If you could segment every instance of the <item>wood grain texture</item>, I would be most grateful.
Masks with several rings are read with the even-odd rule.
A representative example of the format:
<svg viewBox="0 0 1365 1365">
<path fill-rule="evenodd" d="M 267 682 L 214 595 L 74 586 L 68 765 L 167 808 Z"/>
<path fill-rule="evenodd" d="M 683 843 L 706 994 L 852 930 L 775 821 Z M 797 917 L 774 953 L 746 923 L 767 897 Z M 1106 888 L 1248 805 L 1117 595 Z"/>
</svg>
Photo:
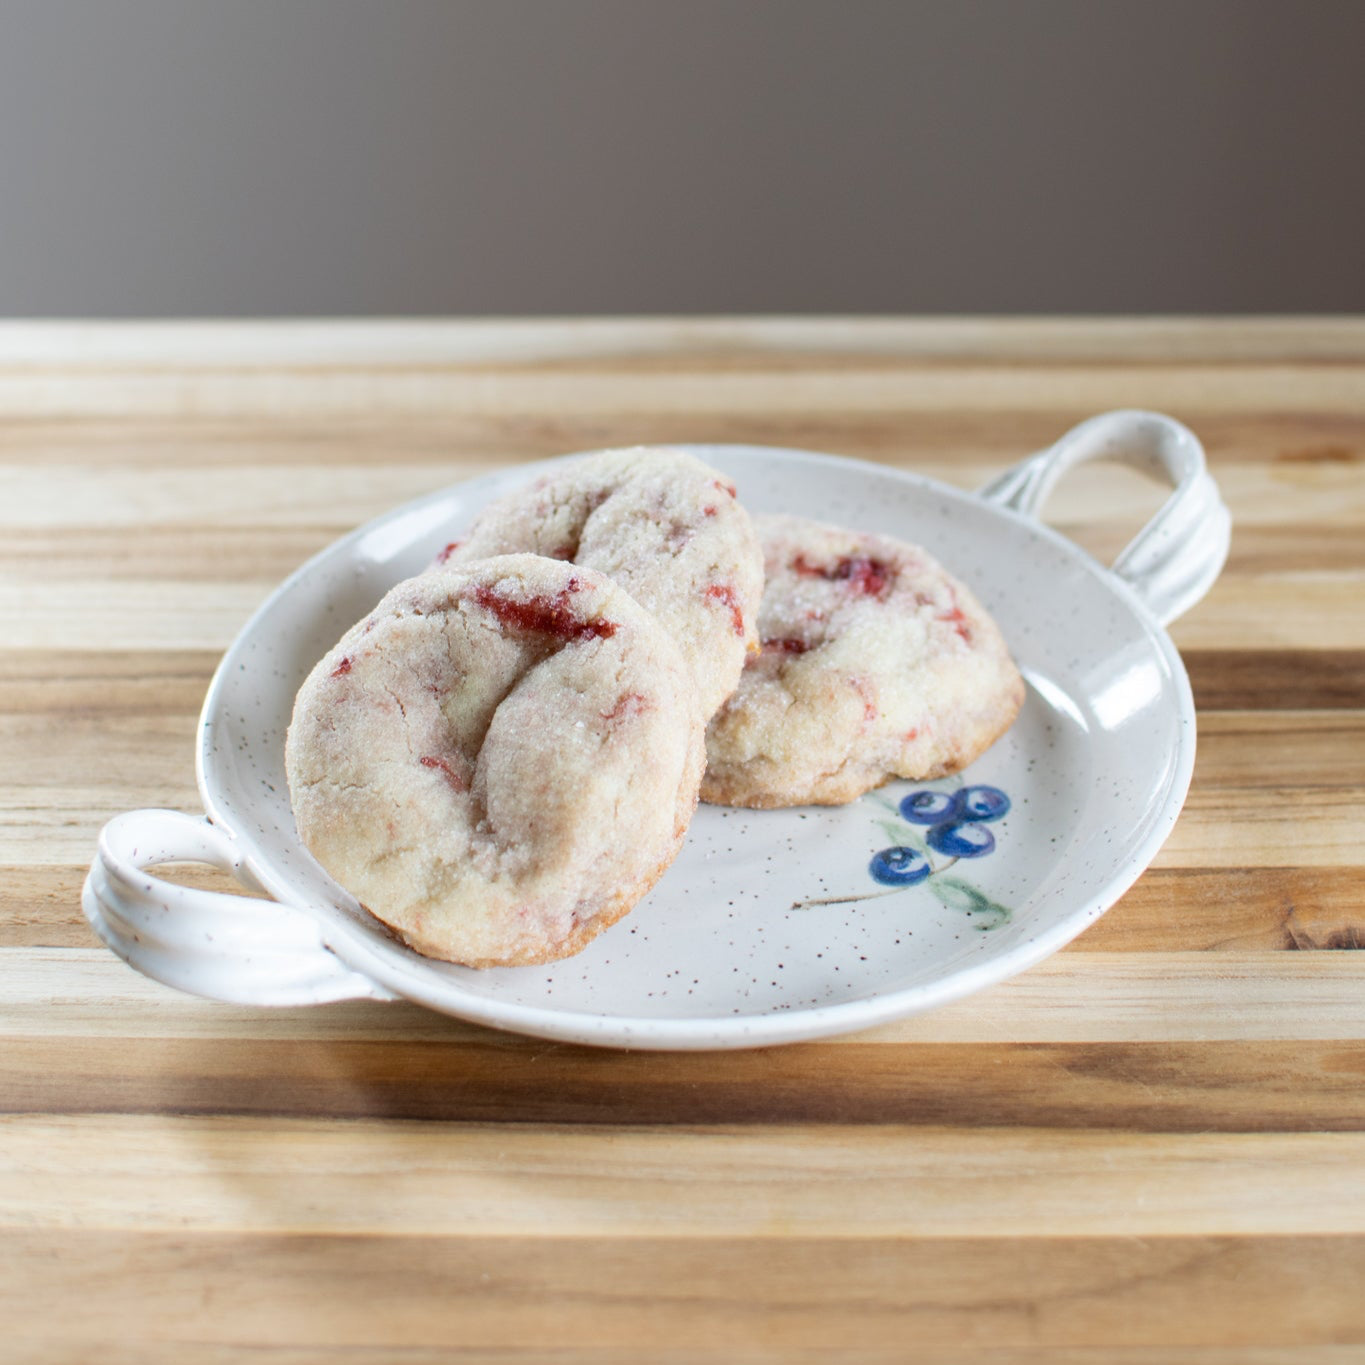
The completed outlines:
<svg viewBox="0 0 1365 1365">
<path fill-rule="evenodd" d="M 1129 1042 L 1090 1044 L 1008 1042 L 940 1043 L 926 1049 L 847 1041 L 834 1050 L 807 1044 L 731 1055 L 678 1054 L 663 1068 L 648 1054 L 617 1054 L 561 1045 L 415 1041 L 403 1045 L 355 1040 L 146 1040 L 130 1054 L 123 1039 L 10 1040 L 0 1061 L 0 1113 L 150 1113 L 355 1118 L 367 1116 L 460 1123 L 636 1124 L 897 1123 L 982 1127 L 1012 1123 L 1082 1130 L 1119 1126 L 1138 1132 L 1355 1131 L 1365 1126 L 1365 1042 Z"/>
<path fill-rule="evenodd" d="M 79 1194 L 82 1227 L 101 1230 L 463 1237 L 651 1238 L 664 1226 L 672 1238 L 745 1237 L 779 1242 L 792 1235 L 843 1240 L 865 1237 L 1109 1237 L 1355 1235 L 1365 1232 L 1365 1184 L 1351 1179 L 1365 1157 L 1365 1134 L 1191 1135 L 1076 1134 L 1059 1144 L 1053 1130 L 1023 1127 L 965 1132 L 957 1128 L 821 1125 L 683 1129 L 612 1125 L 581 1129 L 522 1124 L 468 1125 L 453 1131 L 431 1123 L 292 1121 L 168 1117 L 30 1118 L 8 1122 L 0 1169 L 0 1229 L 59 1229 L 72 1226 L 72 1196 Z M 205 1153 L 222 1179 L 213 1187 L 201 1180 Z M 1286 1165 L 1299 1172 L 1292 1187 L 1280 1178 Z"/>
<path fill-rule="evenodd" d="M 960 1365 L 1347 1365 L 1365 1352 L 1365 640 L 1365 321 L 606 319 L 460 323 L 0 324 L 0 1061 L 0 1357 L 7 1361 L 270 1362 L 814 1363 Z M 98 826 L 125 807 L 198 808 L 192 764 L 196 716 L 219 653 L 277 581 L 343 531 L 407 498 L 530 458 L 633 441 L 744 441 L 832 450 L 975 487 L 1091 412 L 1132 403 L 1172 412 L 1199 431 L 1235 520 L 1230 562 L 1211 595 L 1173 627 L 1199 704 L 1200 749 L 1187 809 L 1155 864 L 1104 918 L 1065 951 L 1017 978 L 929 1014 L 829 1042 L 714 1056 L 598 1052 L 499 1035 L 406 1005 L 358 1003 L 259 1012 L 181 996 L 133 973 L 95 942 L 77 902 Z M 1059 487 L 1047 516 L 1103 561 L 1118 553 L 1161 495 L 1125 472 L 1094 470 Z M 176 879 L 222 890 L 222 874 L 190 866 Z"/>
<path fill-rule="evenodd" d="M 109 1338 L 177 1342 L 330 1346 L 339 1351 L 441 1346 L 453 1338 L 468 1347 L 553 1351 L 564 1342 L 649 1352 L 658 1341 L 722 1356 L 737 1349 L 905 1349 L 907 1341 L 936 1347 L 1036 1345 L 1097 1348 L 1115 1341 L 1149 1346 L 1335 1344 L 1365 1336 L 1365 1237 L 993 1238 L 761 1238 L 538 1238 L 228 1234 L 194 1231 L 141 1233 L 37 1229 L 11 1233 L 6 1243 L 15 1265 L 0 1289 L 0 1311 L 17 1337 L 42 1334 L 68 1349 Z M 60 1311 L 78 1299 L 80 1314 Z"/>
<path fill-rule="evenodd" d="M 234 1365 L 244 1358 L 273 1365 L 335 1365 L 335 1361 L 394 1361 L 404 1365 L 570 1365 L 638 1365 L 643 1353 L 639 1347 L 548 1348 L 468 1347 L 448 1342 L 433 1346 L 355 1343 L 321 1346 L 282 1345 L 253 1339 L 242 1345 L 180 1339 L 167 1343 L 140 1340 L 134 1351 L 116 1342 L 99 1346 L 102 1365 Z M 1356 1365 L 1360 1354 L 1354 1346 L 1303 1344 L 1287 1347 L 1138 1346 L 1062 1347 L 927 1346 L 915 1344 L 912 1357 L 917 1365 L 1252 1365 Z M 736 1365 L 827 1365 L 901 1365 L 908 1359 L 906 1345 L 880 1348 L 785 1345 L 781 1347 L 732 1343 L 723 1357 Z M 11 1337 L 12 1358 L 21 1362 L 70 1359 L 73 1342 L 48 1336 Z M 717 1358 L 716 1349 L 650 1345 L 647 1355 L 651 1365 L 697 1365 Z"/>
</svg>

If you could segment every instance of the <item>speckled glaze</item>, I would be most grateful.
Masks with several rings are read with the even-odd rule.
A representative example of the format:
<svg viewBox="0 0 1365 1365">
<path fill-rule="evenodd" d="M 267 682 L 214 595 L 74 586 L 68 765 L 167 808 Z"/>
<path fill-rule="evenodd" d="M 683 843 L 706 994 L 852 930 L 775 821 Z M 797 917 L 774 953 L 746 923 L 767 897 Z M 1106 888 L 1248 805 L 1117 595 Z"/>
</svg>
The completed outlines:
<svg viewBox="0 0 1365 1365">
<path fill-rule="evenodd" d="M 284 737 L 297 687 L 315 661 L 397 580 L 415 573 L 483 504 L 545 468 L 535 464 L 443 491 L 397 510 L 336 543 L 289 578 L 248 623 L 217 671 L 201 716 L 198 776 L 208 822 L 168 812 L 131 812 L 106 827 L 83 898 L 88 918 L 113 949 L 146 974 L 195 993 L 251 1004 L 297 1004 L 355 996 L 408 998 L 449 1014 L 528 1034 L 596 1045 L 695 1049 L 755 1046 L 848 1032 L 950 1001 L 1028 967 L 1072 939 L 1116 901 L 1147 865 L 1174 826 L 1192 774 L 1196 720 L 1187 677 L 1162 624 L 1197 601 L 1214 581 L 1227 553 L 1229 520 L 1192 434 L 1157 414 L 1120 412 L 1093 419 L 974 497 L 903 471 L 812 453 L 740 446 L 688 447 L 734 480 L 751 511 L 788 511 L 918 541 L 975 591 L 1000 624 L 1029 686 L 1017 724 L 966 773 L 941 784 L 893 783 L 845 807 L 754 811 L 702 806 L 679 859 L 635 910 L 578 956 L 552 966 L 474 971 L 425 959 L 400 944 L 319 868 L 297 841 L 283 771 Z M 948 791 L 968 783 L 1008 792 L 1009 810 L 991 824 L 994 851 L 933 881 L 964 880 L 979 898 L 930 894 L 934 881 L 881 896 L 868 870 L 902 798 L 928 785 Z M 1163 474 L 1177 489 L 1110 571 L 1034 518 L 1043 496 L 1064 469 L 1086 458 L 1117 458 Z M 169 886 L 143 869 L 176 858 L 209 859 L 277 899 L 278 907 Z"/>
</svg>

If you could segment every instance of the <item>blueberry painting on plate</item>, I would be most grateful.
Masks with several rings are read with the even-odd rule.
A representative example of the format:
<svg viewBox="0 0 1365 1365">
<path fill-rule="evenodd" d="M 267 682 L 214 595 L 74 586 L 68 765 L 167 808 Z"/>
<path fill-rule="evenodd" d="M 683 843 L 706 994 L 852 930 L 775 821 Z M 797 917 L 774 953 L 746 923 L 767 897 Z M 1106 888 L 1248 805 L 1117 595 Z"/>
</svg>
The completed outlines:
<svg viewBox="0 0 1365 1365">
<path fill-rule="evenodd" d="M 842 896 L 817 898 L 794 902 L 792 909 L 856 903 L 922 885 L 944 905 L 969 916 L 975 928 L 986 932 L 1009 922 L 1012 912 L 961 878 L 943 876 L 958 860 L 985 857 L 996 849 L 996 836 L 987 826 L 1007 816 L 1012 804 L 1007 794 L 995 786 L 976 784 L 949 791 L 926 788 L 912 792 L 896 804 L 879 795 L 872 799 L 896 818 L 877 821 L 894 843 L 874 853 L 867 866 L 872 879 L 889 890 L 869 890 Z"/>
</svg>

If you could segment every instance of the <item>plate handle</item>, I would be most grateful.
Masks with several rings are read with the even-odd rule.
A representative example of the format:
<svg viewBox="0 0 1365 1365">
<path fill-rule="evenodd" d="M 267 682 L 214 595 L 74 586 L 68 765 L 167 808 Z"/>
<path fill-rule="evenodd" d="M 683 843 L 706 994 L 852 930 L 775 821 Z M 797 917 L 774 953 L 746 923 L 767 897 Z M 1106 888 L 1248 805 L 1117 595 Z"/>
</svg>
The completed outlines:
<svg viewBox="0 0 1365 1365">
<path fill-rule="evenodd" d="M 82 906 L 92 927 L 114 952 L 147 976 L 187 992 L 230 1003 L 257 1005 L 302 1005 L 356 998 L 395 999 L 391 993 L 344 964 L 323 942 L 321 924 L 304 910 L 278 902 L 189 888 L 158 878 L 146 869 L 165 863 L 190 861 L 209 864 L 231 874 L 249 891 L 265 891 L 248 869 L 230 836 L 207 820 L 169 810 L 147 809 L 118 815 L 101 830 L 96 855 L 82 891 Z"/>
<path fill-rule="evenodd" d="M 1093 460 L 1115 460 L 1173 483 L 1175 492 L 1113 562 L 1112 571 L 1133 590 L 1158 622 L 1169 624 L 1198 602 L 1215 582 L 1226 560 L 1230 541 L 1230 516 L 1207 466 L 1202 445 L 1187 427 L 1159 413 L 1136 410 L 1120 410 L 1093 417 L 1070 430 L 1052 447 L 1020 463 L 983 487 L 978 494 L 985 500 L 1035 518 L 1058 479 L 1076 465 Z"/>
</svg>

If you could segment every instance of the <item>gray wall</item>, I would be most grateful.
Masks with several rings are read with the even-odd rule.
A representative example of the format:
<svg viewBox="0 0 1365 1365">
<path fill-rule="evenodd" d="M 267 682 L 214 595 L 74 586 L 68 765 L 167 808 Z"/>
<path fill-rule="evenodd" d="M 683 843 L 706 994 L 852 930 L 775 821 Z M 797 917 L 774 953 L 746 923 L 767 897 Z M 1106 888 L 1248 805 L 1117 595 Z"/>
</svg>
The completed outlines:
<svg viewBox="0 0 1365 1365">
<path fill-rule="evenodd" d="M 1352 0 L 910 0 L 902 4 L 825 0 L 387 0 L 0 0 L 0 315 L 219 315 L 697 311 L 1365 311 L 1365 6 Z"/>
</svg>

